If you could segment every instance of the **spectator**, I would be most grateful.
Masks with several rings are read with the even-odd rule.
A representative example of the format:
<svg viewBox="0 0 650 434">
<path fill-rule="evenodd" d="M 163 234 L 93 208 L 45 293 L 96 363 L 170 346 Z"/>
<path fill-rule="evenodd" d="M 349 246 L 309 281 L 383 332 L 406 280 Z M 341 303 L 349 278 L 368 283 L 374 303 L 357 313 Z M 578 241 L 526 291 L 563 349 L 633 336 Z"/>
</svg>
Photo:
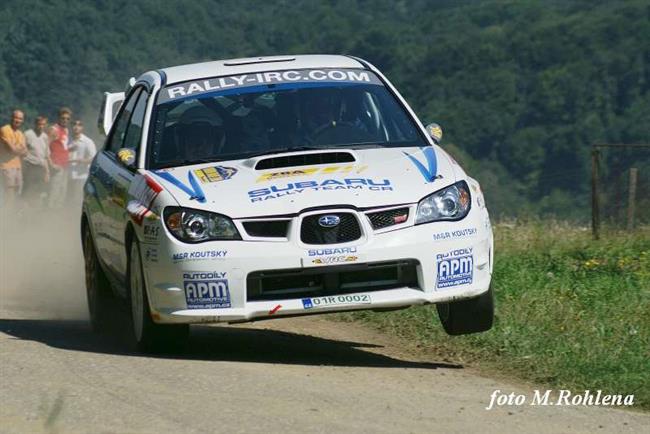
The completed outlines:
<svg viewBox="0 0 650 434">
<path fill-rule="evenodd" d="M 47 195 L 47 191 L 50 175 L 50 164 L 51 166 L 49 143 L 48 137 L 45 131 L 47 123 L 47 118 L 43 116 L 38 116 L 35 120 L 34 128 L 26 131 L 25 135 L 28 152 L 24 159 L 23 168 L 23 176 L 24 180 L 23 195 L 26 199 L 37 206 L 41 206 L 43 197 Z"/>
<path fill-rule="evenodd" d="M 83 124 L 81 120 L 76 120 L 72 126 L 73 137 L 70 144 L 74 150 L 70 156 L 71 170 L 71 192 L 74 200 L 80 200 L 82 196 L 82 192 L 83 186 L 88 175 L 89 166 L 96 153 L 96 147 L 94 141 L 83 133 Z"/>
<path fill-rule="evenodd" d="M 11 207 L 15 205 L 16 197 L 21 193 L 22 185 L 22 164 L 21 159 L 27 152 L 25 144 L 25 137 L 20 128 L 24 121 L 24 113 L 20 110 L 13 110 L 10 124 L 3 126 L 0 130 L 0 187 L 3 190 L 6 206 Z"/>
<path fill-rule="evenodd" d="M 58 122 L 50 128 L 48 135 L 52 166 L 51 171 L 49 205 L 50 208 L 59 208 L 63 206 L 67 195 L 68 179 L 68 175 L 67 171 L 69 162 L 69 151 L 74 150 L 68 147 L 69 135 L 68 124 L 70 121 L 72 112 L 69 108 L 63 107 L 59 109 Z"/>
</svg>

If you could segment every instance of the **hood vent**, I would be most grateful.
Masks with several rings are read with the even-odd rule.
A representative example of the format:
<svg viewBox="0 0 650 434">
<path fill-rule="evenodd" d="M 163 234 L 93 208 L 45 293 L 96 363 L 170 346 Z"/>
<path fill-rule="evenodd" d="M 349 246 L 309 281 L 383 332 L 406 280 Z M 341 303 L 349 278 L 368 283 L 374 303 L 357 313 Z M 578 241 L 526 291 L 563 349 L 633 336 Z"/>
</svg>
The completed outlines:
<svg viewBox="0 0 650 434">
<path fill-rule="evenodd" d="M 311 153 L 287 155 L 263 159 L 257 162 L 255 166 L 255 170 L 261 170 L 277 168 L 282 168 L 298 166 L 323 164 L 342 163 L 348 163 L 356 161 L 355 157 L 349 152 L 327 152 L 325 153 Z"/>
</svg>

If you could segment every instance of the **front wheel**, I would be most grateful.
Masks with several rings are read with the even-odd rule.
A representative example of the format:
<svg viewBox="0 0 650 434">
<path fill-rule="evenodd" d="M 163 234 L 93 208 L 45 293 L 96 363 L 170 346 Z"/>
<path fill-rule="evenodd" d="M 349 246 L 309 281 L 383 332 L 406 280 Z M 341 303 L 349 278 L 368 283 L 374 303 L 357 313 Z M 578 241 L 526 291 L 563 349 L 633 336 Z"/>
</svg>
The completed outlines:
<svg viewBox="0 0 650 434">
<path fill-rule="evenodd" d="M 111 308 L 113 300 L 110 284 L 99 262 L 91 232 L 89 228 L 85 228 L 83 235 L 83 248 L 86 288 L 89 317 L 92 329 L 96 332 L 104 332 L 109 328 L 112 318 L 112 313 Z"/>
<path fill-rule="evenodd" d="M 486 292 L 476 297 L 452 302 L 440 303 L 436 305 L 439 317 L 445 331 L 450 335 L 461 335 L 481 332 L 489 330 L 493 326 L 494 310 L 494 298 L 491 286 Z"/>
<path fill-rule="evenodd" d="M 139 244 L 137 240 L 132 240 L 129 258 L 129 285 L 131 314 L 133 335 L 138 349 L 143 351 L 152 352 L 175 350 L 182 348 L 189 334 L 189 328 L 188 324 L 172 325 L 155 324 L 151 317 L 151 312 L 144 279 Z"/>
</svg>

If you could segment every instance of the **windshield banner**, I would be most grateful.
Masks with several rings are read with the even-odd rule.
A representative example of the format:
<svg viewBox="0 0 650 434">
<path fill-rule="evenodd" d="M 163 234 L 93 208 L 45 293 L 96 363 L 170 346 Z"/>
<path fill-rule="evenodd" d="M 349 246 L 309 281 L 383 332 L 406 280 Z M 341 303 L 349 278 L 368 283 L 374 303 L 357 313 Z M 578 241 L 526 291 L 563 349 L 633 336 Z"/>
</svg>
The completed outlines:
<svg viewBox="0 0 650 434">
<path fill-rule="evenodd" d="M 369 71 L 356 69 L 303 69 L 254 73 L 197 80 L 167 87 L 160 92 L 158 99 L 158 104 L 189 97 L 194 97 L 202 94 L 263 85 L 301 83 L 320 83 L 327 82 L 382 84 L 378 77 Z"/>
</svg>

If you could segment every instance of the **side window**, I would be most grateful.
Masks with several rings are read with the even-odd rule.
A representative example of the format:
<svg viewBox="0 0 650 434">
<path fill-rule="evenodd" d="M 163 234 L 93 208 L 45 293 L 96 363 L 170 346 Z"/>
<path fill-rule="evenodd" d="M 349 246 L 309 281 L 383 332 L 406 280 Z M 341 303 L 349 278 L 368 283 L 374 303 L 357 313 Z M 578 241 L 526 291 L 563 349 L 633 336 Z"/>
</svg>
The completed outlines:
<svg viewBox="0 0 650 434">
<path fill-rule="evenodd" d="M 125 103 L 124 109 L 118 115 L 115 121 L 115 125 L 110 139 L 106 144 L 106 149 L 114 153 L 116 153 L 122 146 L 130 117 L 136 102 L 141 92 L 141 88 L 139 88 L 134 92 L 133 92 Z"/>
<path fill-rule="evenodd" d="M 145 113 L 148 97 L 147 91 L 141 91 L 132 114 L 130 121 L 128 125 L 124 141 L 122 147 L 137 150 L 140 142 L 143 126 Z"/>
</svg>

